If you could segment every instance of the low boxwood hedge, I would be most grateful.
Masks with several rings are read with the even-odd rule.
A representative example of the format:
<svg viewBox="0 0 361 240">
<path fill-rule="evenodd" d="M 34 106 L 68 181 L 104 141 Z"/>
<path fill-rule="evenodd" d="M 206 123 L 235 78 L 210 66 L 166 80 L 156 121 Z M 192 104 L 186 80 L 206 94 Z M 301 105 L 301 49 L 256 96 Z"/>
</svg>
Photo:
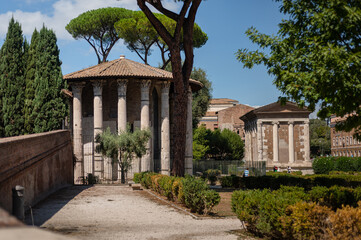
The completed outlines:
<svg viewBox="0 0 361 240">
<path fill-rule="evenodd" d="M 296 186 L 301 187 L 308 190 L 315 186 L 321 186 L 330 187 L 335 185 L 339 186 L 348 187 L 353 187 L 353 188 L 361 186 L 361 175 L 328 175 L 324 174 L 303 176 L 301 175 L 293 175 L 285 173 L 278 173 L 264 176 L 254 177 L 225 176 L 220 179 L 222 187 L 227 187 L 247 189 L 261 189 L 268 188 L 274 190 L 279 189 L 281 185 L 286 186 Z"/>
<path fill-rule="evenodd" d="M 260 236 L 275 239 L 350 239 L 348 234 L 353 231 L 359 235 L 361 231 L 361 226 L 360 222 L 361 218 L 361 187 L 355 189 L 336 186 L 330 188 L 322 187 L 315 187 L 306 192 L 303 188 L 297 187 L 282 186 L 277 190 L 272 191 L 268 189 L 242 190 L 234 191 L 232 195 L 232 209 L 240 220 L 245 222 L 248 231 Z M 346 238 L 334 238 L 333 229 L 337 229 L 341 232 L 341 236 Z M 343 223 L 343 230 L 336 221 L 331 219 L 336 219 Z M 348 219 L 340 219 L 340 212 Z M 346 215 L 347 210 L 351 216 Z"/>
<path fill-rule="evenodd" d="M 196 178 L 192 176 L 186 176 L 185 178 L 175 177 L 164 175 L 159 174 L 151 172 L 143 172 L 135 174 L 133 180 L 137 183 L 141 183 L 142 186 L 148 189 L 149 188 L 164 196 L 169 200 L 173 201 L 177 201 L 183 204 L 193 212 L 201 214 L 211 211 L 213 207 L 220 203 L 220 197 L 218 193 L 213 190 L 210 190 L 207 184 L 204 179 Z"/>
</svg>

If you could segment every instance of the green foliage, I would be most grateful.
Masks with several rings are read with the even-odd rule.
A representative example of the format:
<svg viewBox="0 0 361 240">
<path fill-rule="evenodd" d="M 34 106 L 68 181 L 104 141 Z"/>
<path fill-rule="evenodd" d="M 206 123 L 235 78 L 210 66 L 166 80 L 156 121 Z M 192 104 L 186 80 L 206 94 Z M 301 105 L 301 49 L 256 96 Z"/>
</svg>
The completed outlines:
<svg viewBox="0 0 361 240">
<path fill-rule="evenodd" d="M 330 214 L 329 220 L 331 227 L 327 229 L 327 233 L 329 234 L 328 239 L 359 239 L 361 235 L 361 202 L 359 202 L 358 207 L 354 208 L 347 206 L 341 208 L 343 209 L 338 209 L 335 214 Z"/>
<path fill-rule="evenodd" d="M 331 150 L 330 129 L 330 128 L 325 121 L 318 119 L 310 119 L 309 129 L 310 133 L 310 145 L 311 155 L 314 156 L 322 156 L 328 154 L 330 154 Z"/>
<path fill-rule="evenodd" d="M 200 214 L 207 212 L 208 214 L 220 201 L 220 197 L 218 193 L 213 190 L 209 190 L 208 186 L 204 180 L 195 178 L 191 176 L 188 176 L 184 178 L 168 176 L 154 173 L 150 172 L 143 172 L 136 175 L 136 179 L 146 188 L 150 188 L 160 194 L 164 196 L 169 200 L 178 201 L 186 205 L 192 212 L 196 212 Z"/>
<path fill-rule="evenodd" d="M 193 133 L 193 158 L 196 160 L 200 160 L 205 158 L 207 153 L 208 152 L 210 148 L 209 144 L 210 140 L 210 137 L 212 133 L 209 129 L 207 129 L 203 126 L 199 126 L 201 127 L 196 128 Z"/>
<path fill-rule="evenodd" d="M 148 56 L 150 56 L 154 46 L 158 47 L 160 51 L 162 60 L 162 64 L 161 68 L 165 69 L 170 61 L 168 57 L 169 49 L 166 43 L 162 39 L 148 19 L 142 11 L 133 12 L 132 18 L 125 18 L 121 19 L 114 25 L 119 37 L 123 39 L 129 50 L 136 52 L 145 64 L 148 64 Z M 194 24 L 193 39 L 193 47 L 198 48 L 204 45 L 207 41 L 208 37 L 197 24 Z M 176 21 L 161 14 L 154 13 L 155 17 L 160 21 L 169 33 L 174 33 L 176 26 Z M 181 50 L 183 50 L 183 37 L 181 38 Z M 182 32 L 180 36 L 183 36 Z"/>
<path fill-rule="evenodd" d="M 332 157 L 320 157 L 313 160 L 312 167 L 313 169 L 315 174 L 327 174 L 331 171 L 334 170 L 334 162 L 336 160 Z"/>
<path fill-rule="evenodd" d="M 242 159 L 244 151 L 244 146 L 243 142 L 241 138 L 238 134 L 226 129 L 222 131 L 218 130 L 213 131 L 207 130 L 203 125 L 194 130 L 193 141 L 193 147 L 194 159 L 198 160 L 207 158 L 227 160 L 233 160 Z"/>
<path fill-rule="evenodd" d="M 119 135 L 111 133 L 109 127 L 103 133 L 96 135 L 95 139 L 97 144 L 96 151 L 107 157 L 111 158 L 113 162 L 117 163 L 121 169 L 122 174 L 121 179 L 122 183 L 125 183 L 125 176 L 127 172 L 131 167 L 132 161 L 134 157 L 142 157 L 146 152 L 146 145 L 150 138 L 150 131 L 137 129 L 133 132 L 130 131 L 130 126 L 128 125 L 126 130 L 119 133 Z M 120 153 L 118 158 L 118 152 Z"/>
<path fill-rule="evenodd" d="M 211 185 L 215 185 L 216 181 L 217 181 L 217 177 L 221 175 L 221 171 L 217 169 L 208 169 L 205 173 L 207 179 L 210 181 Z"/>
<path fill-rule="evenodd" d="M 25 93 L 24 118 L 24 127 L 25 133 L 33 133 L 34 129 L 34 115 L 32 116 L 33 107 L 34 107 L 35 90 L 36 88 L 35 83 L 36 69 L 37 65 L 37 61 L 39 57 L 38 47 L 39 39 L 39 32 L 35 29 L 32 35 L 31 42 L 29 50 L 27 59 L 27 63 L 25 77 L 25 82 L 26 86 Z"/>
<path fill-rule="evenodd" d="M 361 170 L 361 158 L 359 157 L 319 157 L 314 160 L 312 166 L 316 174 L 328 174 L 333 171 L 344 172 L 344 174 L 348 172 L 352 172 L 356 171 L 357 172 Z"/>
<path fill-rule="evenodd" d="M 191 79 L 193 79 L 199 81 L 203 84 L 203 88 L 196 92 L 192 92 L 192 123 L 193 129 L 196 129 L 198 125 L 200 119 L 204 116 L 208 109 L 212 91 L 212 84 L 210 80 L 209 82 L 206 72 L 201 68 L 193 68 L 193 70 L 191 74 Z"/>
<path fill-rule="evenodd" d="M 25 44 L 21 28 L 21 25 L 12 18 L 9 23 L 8 31 L 4 43 L 1 48 L 0 53 L 0 137 L 7 137 L 20 135 L 24 133 L 24 119 L 23 115 L 24 99 L 26 59 L 26 53 L 27 45 Z"/>
<path fill-rule="evenodd" d="M 83 13 L 76 18 L 72 19 L 66 27 L 66 30 L 76 39 L 82 38 L 86 40 L 92 47 L 97 55 L 98 63 L 105 62 L 107 61 L 107 58 L 111 50 L 119 38 L 115 29 L 114 24 L 120 20 L 130 18 L 133 16 L 133 11 L 122 8 L 113 8 L 109 7 L 88 11 Z"/>
<path fill-rule="evenodd" d="M 320 206 L 314 203 L 309 203 L 301 201 L 286 207 L 286 214 L 279 219 L 282 223 L 282 234 L 284 239 L 295 239 L 299 240 L 308 239 L 325 239 L 326 230 L 329 226 L 328 219 L 332 212 L 329 208 L 324 206 Z"/>
<path fill-rule="evenodd" d="M 246 31 L 252 42 L 258 45 L 263 50 L 250 51 L 246 49 L 238 50 L 237 59 L 243 63 L 245 67 L 251 68 L 256 64 L 264 64 L 268 69 L 268 73 L 275 76 L 274 83 L 278 89 L 301 105 L 309 104 L 310 109 L 314 110 L 317 103 L 321 107 L 317 115 L 322 118 L 329 117 L 332 113 L 341 116 L 351 113 L 357 113 L 348 115 L 346 120 L 337 124 L 336 129 L 349 131 L 355 127 L 358 132 L 361 121 L 361 101 L 360 97 L 361 91 L 360 77 L 361 73 L 361 42 L 359 25 L 361 25 L 361 6 L 360 1 L 343 1 L 339 0 L 317 1 L 288 0 L 283 2 L 279 10 L 287 16 L 279 25 L 278 36 L 271 36 L 260 33 L 253 27 Z"/>
<path fill-rule="evenodd" d="M 57 44 L 57 39 L 55 33 L 44 26 L 40 31 L 36 48 L 36 66 L 35 77 L 33 85 L 35 90 L 34 94 L 32 114 L 29 118 L 33 119 L 34 127 L 33 132 L 37 133 L 60 129 L 62 125 L 62 121 L 67 114 L 67 107 L 65 98 L 61 93 L 61 89 L 68 87 L 62 77 L 61 64 L 59 57 L 59 50 Z"/>
</svg>

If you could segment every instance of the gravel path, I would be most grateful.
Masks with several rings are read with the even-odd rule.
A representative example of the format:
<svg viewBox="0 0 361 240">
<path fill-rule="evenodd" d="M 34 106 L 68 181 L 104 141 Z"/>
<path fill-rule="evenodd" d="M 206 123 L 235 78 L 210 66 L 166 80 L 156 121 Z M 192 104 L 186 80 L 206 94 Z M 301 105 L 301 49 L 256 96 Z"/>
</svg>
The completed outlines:
<svg viewBox="0 0 361 240">
<path fill-rule="evenodd" d="M 190 239 L 238 239 L 237 235 L 232 234 L 231 231 L 240 229 L 241 225 L 240 221 L 234 218 L 218 219 L 202 218 L 204 219 L 194 219 L 189 215 L 167 205 L 161 204 L 149 199 L 144 191 L 134 191 L 129 187 L 125 186 L 103 185 L 98 185 L 91 187 L 71 187 L 60 191 L 48 198 L 33 209 L 33 213 L 35 225 L 54 231 L 60 232 L 79 239 Z M 31 217 L 27 215 L 27 223 L 31 224 Z"/>
</svg>

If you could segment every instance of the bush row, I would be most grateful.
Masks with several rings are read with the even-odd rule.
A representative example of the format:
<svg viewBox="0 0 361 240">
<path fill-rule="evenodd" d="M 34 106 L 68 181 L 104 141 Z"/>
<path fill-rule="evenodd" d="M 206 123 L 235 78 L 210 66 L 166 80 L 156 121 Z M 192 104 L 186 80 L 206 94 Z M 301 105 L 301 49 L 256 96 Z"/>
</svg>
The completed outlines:
<svg viewBox="0 0 361 240">
<path fill-rule="evenodd" d="M 186 176 L 185 178 L 175 177 L 149 172 L 144 172 L 140 173 L 136 173 L 133 179 L 136 183 L 140 183 L 144 188 L 151 189 L 164 196 L 169 200 L 182 203 L 193 212 L 201 214 L 210 212 L 220 201 L 220 197 L 218 193 L 213 190 L 210 190 L 206 182 L 202 179 L 196 178 L 192 176 Z"/>
<path fill-rule="evenodd" d="M 339 187 L 336 186 L 329 189 L 320 187 L 316 187 L 305 193 L 304 188 L 296 187 L 281 186 L 278 190 L 272 191 L 268 189 L 261 189 L 242 191 L 243 190 L 235 191 L 232 195 L 232 210 L 236 213 L 238 218 L 246 223 L 247 230 L 261 236 L 266 236 L 271 238 L 280 239 L 356 239 L 351 236 L 360 236 L 361 232 L 361 206 L 354 204 L 361 199 L 361 188 L 356 189 Z M 350 204 L 351 206 L 344 207 L 343 204 Z"/>
<path fill-rule="evenodd" d="M 315 173 L 316 174 L 328 174 L 332 171 L 340 171 L 344 172 L 361 171 L 361 157 L 319 157 L 314 160 L 312 166 Z"/>
<path fill-rule="evenodd" d="M 284 173 L 275 173 L 270 175 L 255 177 L 241 177 L 233 175 L 231 176 L 225 176 L 220 179 L 222 187 L 228 187 L 248 189 L 261 189 L 268 188 L 274 190 L 279 189 L 281 185 L 288 186 L 296 186 L 304 188 L 308 190 L 316 186 L 321 186 L 330 187 L 335 185 L 339 186 L 350 187 L 357 187 L 361 186 L 361 175 L 309 175 L 305 176 L 299 175 L 295 175 Z"/>
</svg>

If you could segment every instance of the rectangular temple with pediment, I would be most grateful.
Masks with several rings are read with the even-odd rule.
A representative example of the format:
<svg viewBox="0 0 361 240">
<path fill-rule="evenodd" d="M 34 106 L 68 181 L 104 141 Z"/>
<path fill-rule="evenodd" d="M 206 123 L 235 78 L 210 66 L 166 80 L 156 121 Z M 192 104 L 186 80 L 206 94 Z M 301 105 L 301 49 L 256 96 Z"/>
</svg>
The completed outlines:
<svg viewBox="0 0 361 240">
<path fill-rule="evenodd" d="M 276 166 L 282 169 L 286 169 L 289 165 L 292 169 L 307 170 L 311 170 L 309 134 L 309 115 L 311 112 L 306 108 L 300 108 L 297 104 L 290 102 L 283 104 L 276 102 L 253 110 L 240 117 L 245 122 L 245 160 L 250 162 L 265 161 L 268 170 Z"/>
</svg>

